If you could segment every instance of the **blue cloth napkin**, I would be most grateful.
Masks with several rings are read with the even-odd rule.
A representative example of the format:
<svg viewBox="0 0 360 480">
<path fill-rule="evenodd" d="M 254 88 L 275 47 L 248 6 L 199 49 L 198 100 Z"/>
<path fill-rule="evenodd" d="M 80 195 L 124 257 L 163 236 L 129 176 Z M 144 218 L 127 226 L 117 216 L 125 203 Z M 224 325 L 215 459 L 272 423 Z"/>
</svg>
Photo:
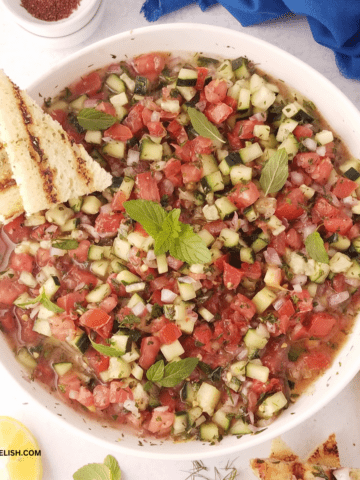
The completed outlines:
<svg viewBox="0 0 360 480">
<path fill-rule="evenodd" d="M 174 0 L 146 0 L 141 11 L 149 21 L 155 21 L 161 16 L 172 12 L 190 4 L 197 3 L 203 11 L 214 4 L 219 3 L 224 6 L 243 26 L 247 26 L 260 23 L 264 21 L 274 19 L 291 12 L 297 14 L 306 16 L 314 38 L 316 42 L 333 50 L 335 54 L 336 61 L 340 71 L 345 77 L 360 80 L 360 0 L 219 0 L 219 2 L 215 0 Z"/>
</svg>

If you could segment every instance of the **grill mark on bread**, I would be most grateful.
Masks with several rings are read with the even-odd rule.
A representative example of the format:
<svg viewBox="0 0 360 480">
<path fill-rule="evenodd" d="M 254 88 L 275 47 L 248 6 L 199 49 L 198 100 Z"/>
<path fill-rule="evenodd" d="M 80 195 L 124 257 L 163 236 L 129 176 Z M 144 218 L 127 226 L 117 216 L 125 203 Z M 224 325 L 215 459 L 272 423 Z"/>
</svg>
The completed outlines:
<svg viewBox="0 0 360 480">
<path fill-rule="evenodd" d="M 84 183 L 88 186 L 91 184 L 92 180 L 91 176 L 89 174 L 87 167 L 86 161 L 82 158 L 78 156 L 76 156 L 76 169 L 79 176 L 83 179 Z"/>
<path fill-rule="evenodd" d="M 14 96 L 18 104 L 23 119 L 26 132 L 28 134 L 30 146 L 29 153 L 34 162 L 37 166 L 39 170 L 40 176 L 42 179 L 42 186 L 46 197 L 49 203 L 58 203 L 59 201 L 54 179 L 54 172 L 48 164 L 47 158 L 41 147 L 39 138 L 31 134 L 29 126 L 33 123 L 31 112 L 28 109 L 26 104 L 24 101 L 19 88 L 11 82 L 14 93 Z M 32 152 L 35 151 L 36 155 Z"/>
</svg>

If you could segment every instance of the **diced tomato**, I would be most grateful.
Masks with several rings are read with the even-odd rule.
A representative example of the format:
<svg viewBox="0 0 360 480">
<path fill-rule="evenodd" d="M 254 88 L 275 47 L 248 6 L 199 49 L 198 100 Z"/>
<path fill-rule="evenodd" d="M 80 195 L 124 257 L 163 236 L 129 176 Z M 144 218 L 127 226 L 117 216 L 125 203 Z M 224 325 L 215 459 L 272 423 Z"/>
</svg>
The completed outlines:
<svg viewBox="0 0 360 480">
<path fill-rule="evenodd" d="M 305 364 L 308 369 L 313 370 L 322 370 L 330 366 L 331 362 L 331 358 L 330 357 L 327 353 L 323 352 L 318 352 L 314 351 L 303 355 L 301 359 Z"/>
<path fill-rule="evenodd" d="M 236 123 L 234 127 L 233 132 L 233 133 L 238 135 L 239 138 L 243 140 L 247 140 L 255 137 L 253 132 L 255 124 L 256 125 L 263 124 L 263 122 L 255 120 L 241 120 L 237 122 Z"/>
<path fill-rule="evenodd" d="M 195 86 L 196 90 L 203 90 L 206 78 L 208 73 L 208 69 L 205 67 L 197 67 L 197 72 L 198 72 L 196 85 Z"/>
<path fill-rule="evenodd" d="M 168 411 L 170 412 L 174 412 L 176 408 L 177 401 L 175 397 L 176 393 L 172 389 L 166 388 L 168 389 L 162 389 L 159 395 L 159 402 L 160 402 L 162 406 L 167 406 L 169 407 Z"/>
<path fill-rule="evenodd" d="M 213 333 L 209 325 L 205 323 L 195 327 L 193 334 L 195 341 L 199 342 L 204 345 L 208 344 L 212 339 L 213 335 Z"/>
<path fill-rule="evenodd" d="M 8 305 L 12 305 L 15 300 L 23 293 L 27 291 L 28 287 L 13 280 L 9 278 L 4 278 L 0 280 L 0 304 Z"/>
<path fill-rule="evenodd" d="M 204 225 L 204 229 L 206 229 L 209 233 L 215 237 L 219 236 L 220 233 L 222 229 L 227 228 L 227 226 L 225 222 L 221 220 L 216 220 L 207 223 Z"/>
<path fill-rule="evenodd" d="M 248 320 L 252 319 L 256 312 L 256 307 L 254 303 L 249 299 L 245 296 L 239 293 L 236 296 L 232 301 L 230 305 L 230 308 L 236 311 L 237 311 L 244 317 Z"/>
<path fill-rule="evenodd" d="M 313 167 L 318 164 L 320 160 L 320 156 L 315 152 L 299 152 L 294 158 L 294 162 L 299 166 L 305 169 L 306 170 L 311 167 Z"/>
<path fill-rule="evenodd" d="M 151 122 L 151 121 L 146 124 L 146 125 L 149 131 L 149 134 L 155 137 L 162 137 L 166 136 L 166 130 L 162 122 L 158 121 Z"/>
<path fill-rule="evenodd" d="M 165 412 L 154 410 L 151 417 L 149 424 L 147 428 L 151 433 L 167 433 L 172 426 L 173 425 L 175 416 L 173 412 L 167 411 Z"/>
<path fill-rule="evenodd" d="M 64 395 L 69 399 L 69 395 L 70 391 L 77 392 L 79 392 L 81 386 L 81 382 L 77 375 L 73 372 L 75 371 L 70 370 L 66 374 L 59 377 L 58 382 L 58 391 Z"/>
<path fill-rule="evenodd" d="M 118 303 L 117 296 L 113 294 L 107 297 L 103 300 L 100 302 L 99 307 L 105 311 L 105 312 L 109 313 L 114 310 Z"/>
<path fill-rule="evenodd" d="M 312 210 L 312 216 L 317 218 L 319 222 L 323 220 L 323 219 L 337 217 L 339 214 L 339 210 L 328 202 L 328 201 L 321 197 L 319 198 L 318 198 Z"/>
<path fill-rule="evenodd" d="M 171 159 L 167 161 L 164 171 L 166 178 L 170 180 L 174 186 L 175 187 L 177 187 L 182 186 L 183 182 L 182 180 L 181 169 L 181 164 L 180 160 L 177 160 L 173 158 L 171 158 Z"/>
<path fill-rule="evenodd" d="M 226 134 L 231 148 L 233 150 L 238 150 L 244 147 L 245 146 L 244 141 L 240 139 L 238 135 L 233 132 L 229 132 Z"/>
<path fill-rule="evenodd" d="M 308 291 L 308 290 L 303 289 L 301 292 L 291 293 L 291 298 L 295 306 L 296 313 L 297 312 L 303 313 L 305 312 L 312 311 L 313 307 L 313 300 Z"/>
<path fill-rule="evenodd" d="M 32 272 L 34 265 L 35 261 L 34 257 L 28 254 L 24 253 L 20 253 L 16 254 L 14 251 L 11 256 L 10 261 L 9 267 L 16 271 L 22 272 L 23 271 L 28 272 Z"/>
<path fill-rule="evenodd" d="M 25 217 L 22 215 L 12 221 L 5 225 L 4 224 L 3 230 L 7 235 L 12 242 L 17 244 L 25 240 L 29 239 L 31 228 L 24 226 Z"/>
<path fill-rule="evenodd" d="M 152 52 L 152 53 L 140 55 L 133 60 L 133 66 L 135 70 L 138 74 L 146 77 L 151 81 L 156 80 L 163 69 L 165 65 L 165 59 L 164 55 L 160 53 Z"/>
<path fill-rule="evenodd" d="M 347 233 L 347 237 L 351 240 L 352 240 L 355 238 L 360 236 L 360 224 L 354 224 Z"/>
<path fill-rule="evenodd" d="M 69 256 L 75 260 L 81 263 L 87 261 L 88 257 L 88 253 L 90 246 L 90 241 L 86 240 L 81 240 L 77 248 L 68 251 Z"/>
<path fill-rule="evenodd" d="M 99 91 L 102 85 L 102 81 L 100 76 L 98 72 L 93 72 L 88 75 L 82 78 L 70 88 L 73 95 L 78 96 L 85 94 L 90 96 L 94 94 Z"/>
<path fill-rule="evenodd" d="M 41 359 L 38 363 L 34 370 L 33 375 L 34 378 L 45 384 L 50 386 L 52 383 L 55 376 L 55 373 L 53 369 L 45 359 Z"/>
<path fill-rule="evenodd" d="M 345 291 L 347 287 L 346 280 L 345 282 L 346 277 L 342 274 L 336 274 L 334 278 L 332 280 L 332 285 L 334 290 L 339 293 Z"/>
<path fill-rule="evenodd" d="M 100 233 L 116 233 L 120 225 L 121 221 L 124 217 L 121 213 L 107 213 L 103 212 L 105 213 L 100 213 L 97 217 L 95 221 L 95 230 Z"/>
<path fill-rule="evenodd" d="M 224 265 L 223 281 L 225 288 L 226 288 L 230 290 L 235 290 L 238 286 L 240 284 L 241 280 L 244 275 L 244 272 L 232 266 L 225 261 L 224 261 L 223 265 Z"/>
<path fill-rule="evenodd" d="M 58 227 L 53 224 L 47 223 L 43 223 L 45 224 L 40 225 L 32 230 L 30 236 L 33 239 L 37 241 L 44 240 L 50 240 L 58 235 L 59 231 L 59 227 Z M 50 225 L 51 227 L 50 232 L 49 229 Z"/>
<path fill-rule="evenodd" d="M 133 134 L 129 127 L 126 126 L 118 123 L 116 123 L 104 131 L 103 135 L 104 137 L 108 137 L 114 140 L 119 141 L 125 142 L 133 137 Z"/>
<path fill-rule="evenodd" d="M 256 186 L 253 182 L 250 182 L 246 184 L 237 184 L 234 191 L 230 193 L 228 197 L 230 201 L 234 203 L 238 208 L 245 208 L 253 204 L 260 196 L 259 191 Z"/>
<path fill-rule="evenodd" d="M 272 238 L 270 244 L 271 247 L 274 248 L 280 257 L 284 255 L 285 255 L 287 246 L 286 237 L 286 233 L 285 231 L 278 234 L 280 235 L 274 236 Z"/>
<path fill-rule="evenodd" d="M 222 272 L 224 271 L 225 263 L 227 263 L 231 254 L 227 253 L 218 258 L 214 261 L 214 265 Z"/>
<path fill-rule="evenodd" d="M 67 113 L 65 110 L 59 109 L 55 109 L 50 112 L 51 117 L 55 120 L 60 123 L 63 129 L 67 122 Z"/>
<path fill-rule="evenodd" d="M 186 185 L 186 183 L 195 182 L 195 183 L 200 181 L 202 177 L 203 170 L 202 167 L 198 166 L 194 164 L 184 164 L 182 165 L 181 166 L 181 172 L 183 177 L 183 181 Z"/>
<path fill-rule="evenodd" d="M 255 261 L 253 264 L 249 264 L 245 262 L 244 261 L 241 265 L 241 270 L 244 274 L 245 278 L 256 280 L 260 278 L 262 273 L 261 264 L 259 261 Z"/>
<path fill-rule="evenodd" d="M 179 124 L 175 119 L 171 121 L 167 128 L 167 130 L 171 135 L 180 145 L 187 141 L 188 141 L 188 136 L 186 131 L 183 125 Z"/>
<path fill-rule="evenodd" d="M 70 339 L 74 338 L 76 331 L 76 327 L 74 321 L 66 314 L 62 315 L 55 315 L 49 319 L 52 336 L 62 341 L 64 341 L 69 338 Z"/>
<path fill-rule="evenodd" d="M 287 299 L 282 305 L 278 311 L 279 316 L 285 316 L 290 317 L 295 313 L 295 309 L 293 303 L 290 299 Z"/>
<path fill-rule="evenodd" d="M 303 193 L 299 188 L 295 188 L 285 195 L 286 196 L 281 196 L 278 200 L 275 215 L 280 218 L 285 218 L 288 220 L 293 220 L 299 217 L 304 213 L 304 209 L 302 206 L 305 202 L 305 198 Z"/>
<path fill-rule="evenodd" d="M 169 267 L 176 271 L 180 269 L 184 263 L 184 262 L 171 256 L 172 255 L 168 255 L 167 258 L 167 262 Z"/>
<path fill-rule="evenodd" d="M 191 146 L 194 154 L 211 154 L 212 151 L 214 147 L 213 146 L 213 141 L 209 138 L 203 137 L 199 135 L 199 136 L 195 137 L 191 142 Z"/>
<path fill-rule="evenodd" d="M 336 148 L 334 142 L 330 142 L 325 145 L 326 151 L 326 156 L 330 158 L 335 158 Z"/>
<path fill-rule="evenodd" d="M 139 196 L 141 199 L 148 200 L 156 202 L 160 202 L 160 195 L 158 186 L 156 180 L 152 175 L 151 172 L 146 172 L 136 175 L 136 184 L 139 190 Z"/>
<path fill-rule="evenodd" d="M 287 245 L 296 250 L 300 250 L 303 244 L 302 237 L 293 227 L 286 232 L 286 241 Z"/>
<path fill-rule="evenodd" d="M 176 341 L 182 334 L 181 330 L 173 323 L 167 323 L 159 332 L 159 339 L 162 345 L 163 344 L 170 344 Z"/>
<path fill-rule="evenodd" d="M 109 314 L 103 310 L 99 308 L 92 308 L 84 313 L 79 320 L 80 324 L 88 327 L 94 329 L 101 327 L 107 324 L 111 318 Z"/>
<path fill-rule="evenodd" d="M 231 107 L 234 112 L 237 108 L 237 103 L 238 103 L 236 99 L 230 96 L 226 96 L 224 100 L 224 104 L 225 103 L 230 107 Z"/>
<path fill-rule="evenodd" d="M 95 108 L 95 110 L 97 110 L 112 116 L 115 117 L 116 117 L 116 110 L 114 106 L 109 102 L 105 101 L 101 101 Z M 106 136 L 108 135 L 103 135 Z"/>
<path fill-rule="evenodd" d="M 304 125 L 299 125 L 294 129 L 293 133 L 297 139 L 298 140 L 300 140 L 307 137 L 309 138 L 313 136 L 313 132 L 312 129 Z"/>
<path fill-rule="evenodd" d="M 87 294 L 88 293 L 84 290 L 83 290 L 75 292 L 71 292 L 62 296 L 58 298 L 56 302 L 59 307 L 63 309 L 68 313 L 69 313 L 76 308 L 76 304 L 80 305 L 80 306 L 85 304 L 85 298 Z"/>
<path fill-rule="evenodd" d="M 129 113 L 125 119 L 123 121 L 123 125 L 124 125 L 130 129 L 133 134 L 135 134 L 141 130 L 144 126 L 142 119 L 142 112 L 144 108 L 144 106 L 139 103 L 130 109 Z"/>
<path fill-rule="evenodd" d="M 357 183 L 349 179 L 344 177 L 340 177 L 332 191 L 335 196 L 341 199 L 342 199 L 349 196 L 357 189 L 358 185 Z"/>
<path fill-rule="evenodd" d="M 110 405 L 110 390 L 108 386 L 104 385 L 96 385 L 93 391 L 94 406 L 97 408 L 102 410 L 106 408 Z"/>
<path fill-rule="evenodd" d="M 333 169 L 333 166 L 331 161 L 329 157 L 325 157 L 321 159 L 321 160 L 314 168 L 308 169 L 308 173 L 310 174 L 311 178 L 321 185 L 324 185 L 327 181 Z"/>
<path fill-rule="evenodd" d="M 209 84 L 204 87 L 205 96 L 207 101 L 213 104 L 217 104 L 221 102 L 225 99 L 227 92 L 227 84 L 225 80 L 224 80 L 214 79 L 216 80 L 212 80 Z"/>
<path fill-rule="evenodd" d="M 284 347 L 284 342 L 279 338 L 273 337 L 269 339 L 265 349 L 264 353 L 261 358 L 263 365 L 268 367 L 272 375 L 276 375 L 285 370 L 288 359 L 287 351 Z"/>
<path fill-rule="evenodd" d="M 141 342 L 141 346 L 140 351 L 141 354 L 138 362 L 141 367 L 146 370 L 154 363 L 158 353 L 160 349 L 161 344 L 159 338 L 154 336 L 150 336 L 148 337 L 144 337 Z"/>
<path fill-rule="evenodd" d="M 64 282 L 67 287 L 73 290 L 78 284 L 85 283 L 89 288 L 93 288 L 98 284 L 98 279 L 95 275 L 88 271 L 80 268 L 74 265 L 63 279 Z"/>
<path fill-rule="evenodd" d="M 125 211 L 125 207 L 123 205 L 124 202 L 127 201 L 127 197 L 125 193 L 121 191 L 117 191 L 119 192 L 116 192 L 113 198 L 111 203 L 111 207 L 114 212 L 123 212 Z"/>
<path fill-rule="evenodd" d="M 205 114 L 210 121 L 218 125 L 219 124 L 223 123 L 233 112 L 233 110 L 230 106 L 225 103 L 218 103 L 214 105 L 209 105 L 205 110 Z"/>
<path fill-rule="evenodd" d="M 129 387 L 128 386 L 127 388 L 123 382 L 114 380 L 110 384 L 110 392 L 109 399 L 110 403 L 118 403 L 123 404 L 127 399 L 132 400 L 133 398 L 133 394 Z"/>
<path fill-rule="evenodd" d="M 87 407 L 90 407 L 94 405 L 94 400 L 93 393 L 87 388 L 83 386 L 81 386 L 77 395 L 76 400 L 83 405 Z"/>
<path fill-rule="evenodd" d="M 335 233 L 336 232 L 342 234 L 340 235 L 345 235 L 351 228 L 353 225 L 351 218 L 345 215 L 340 218 L 335 218 L 325 219 L 324 222 L 324 226 L 327 231 Z"/>
<path fill-rule="evenodd" d="M 318 337 L 324 337 L 328 335 L 331 331 L 336 323 L 336 318 L 330 314 L 323 312 L 319 312 L 321 313 L 316 313 L 311 316 L 310 325 L 308 332 L 309 336 Z"/>
<path fill-rule="evenodd" d="M 1 327 L 6 331 L 4 332 L 12 332 L 15 328 L 16 326 L 15 319 L 12 313 L 8 310 L 3 310 L 3 308 L 0 312 L 0 323 Z"/>
</svg>

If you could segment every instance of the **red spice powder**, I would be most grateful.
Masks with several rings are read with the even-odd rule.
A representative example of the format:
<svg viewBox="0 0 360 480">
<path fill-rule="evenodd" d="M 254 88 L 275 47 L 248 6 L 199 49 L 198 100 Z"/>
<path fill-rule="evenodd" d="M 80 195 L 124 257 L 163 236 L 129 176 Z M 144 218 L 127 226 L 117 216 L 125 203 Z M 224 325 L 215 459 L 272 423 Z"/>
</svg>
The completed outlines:
<svg viewBox="0 0 360 480">
<path fill-rule="evenodd" d="M 81 0 L 22 0 L 21 5 L 33 16 L 38 19 L 51 22 L 63 19 L 69 17 L 74 10 L 79 6 Z"/>
</svg>

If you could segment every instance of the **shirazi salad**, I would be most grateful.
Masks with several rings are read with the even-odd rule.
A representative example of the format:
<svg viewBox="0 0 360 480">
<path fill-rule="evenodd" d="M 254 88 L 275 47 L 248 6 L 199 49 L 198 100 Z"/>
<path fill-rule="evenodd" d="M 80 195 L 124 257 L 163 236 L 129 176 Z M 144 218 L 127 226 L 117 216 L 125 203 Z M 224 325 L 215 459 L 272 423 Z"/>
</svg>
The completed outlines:
<svg viewBox="0 0 360 480">
<path fill-rule="evenodd" d="M 31 372 L 31 378 L 47 385 L 68 403 L 116 426 L 131 425 L 141 435 L 217 442 L 226 434 L 239 436 L 261 431 L 298 397 L 302 390 L 331 364 L 352 326 L 359 305 L 360 265 L 360 162 L 349 155 L 344 146 L 320 117 L 315 105 L 263 74 L 248 58 L 216 59 L 198 54 L 188 58 L 157 52 L 114 63 L 78 79 L 54 99 L 46 99 L 44 108 L 113 175 L 113 183 L 106 191 L 78 198 L 27 218 L 19 217 L 2 228 L 3 262 L 0 281 L 1 325 L 19 359 Z"/>
</svg>

